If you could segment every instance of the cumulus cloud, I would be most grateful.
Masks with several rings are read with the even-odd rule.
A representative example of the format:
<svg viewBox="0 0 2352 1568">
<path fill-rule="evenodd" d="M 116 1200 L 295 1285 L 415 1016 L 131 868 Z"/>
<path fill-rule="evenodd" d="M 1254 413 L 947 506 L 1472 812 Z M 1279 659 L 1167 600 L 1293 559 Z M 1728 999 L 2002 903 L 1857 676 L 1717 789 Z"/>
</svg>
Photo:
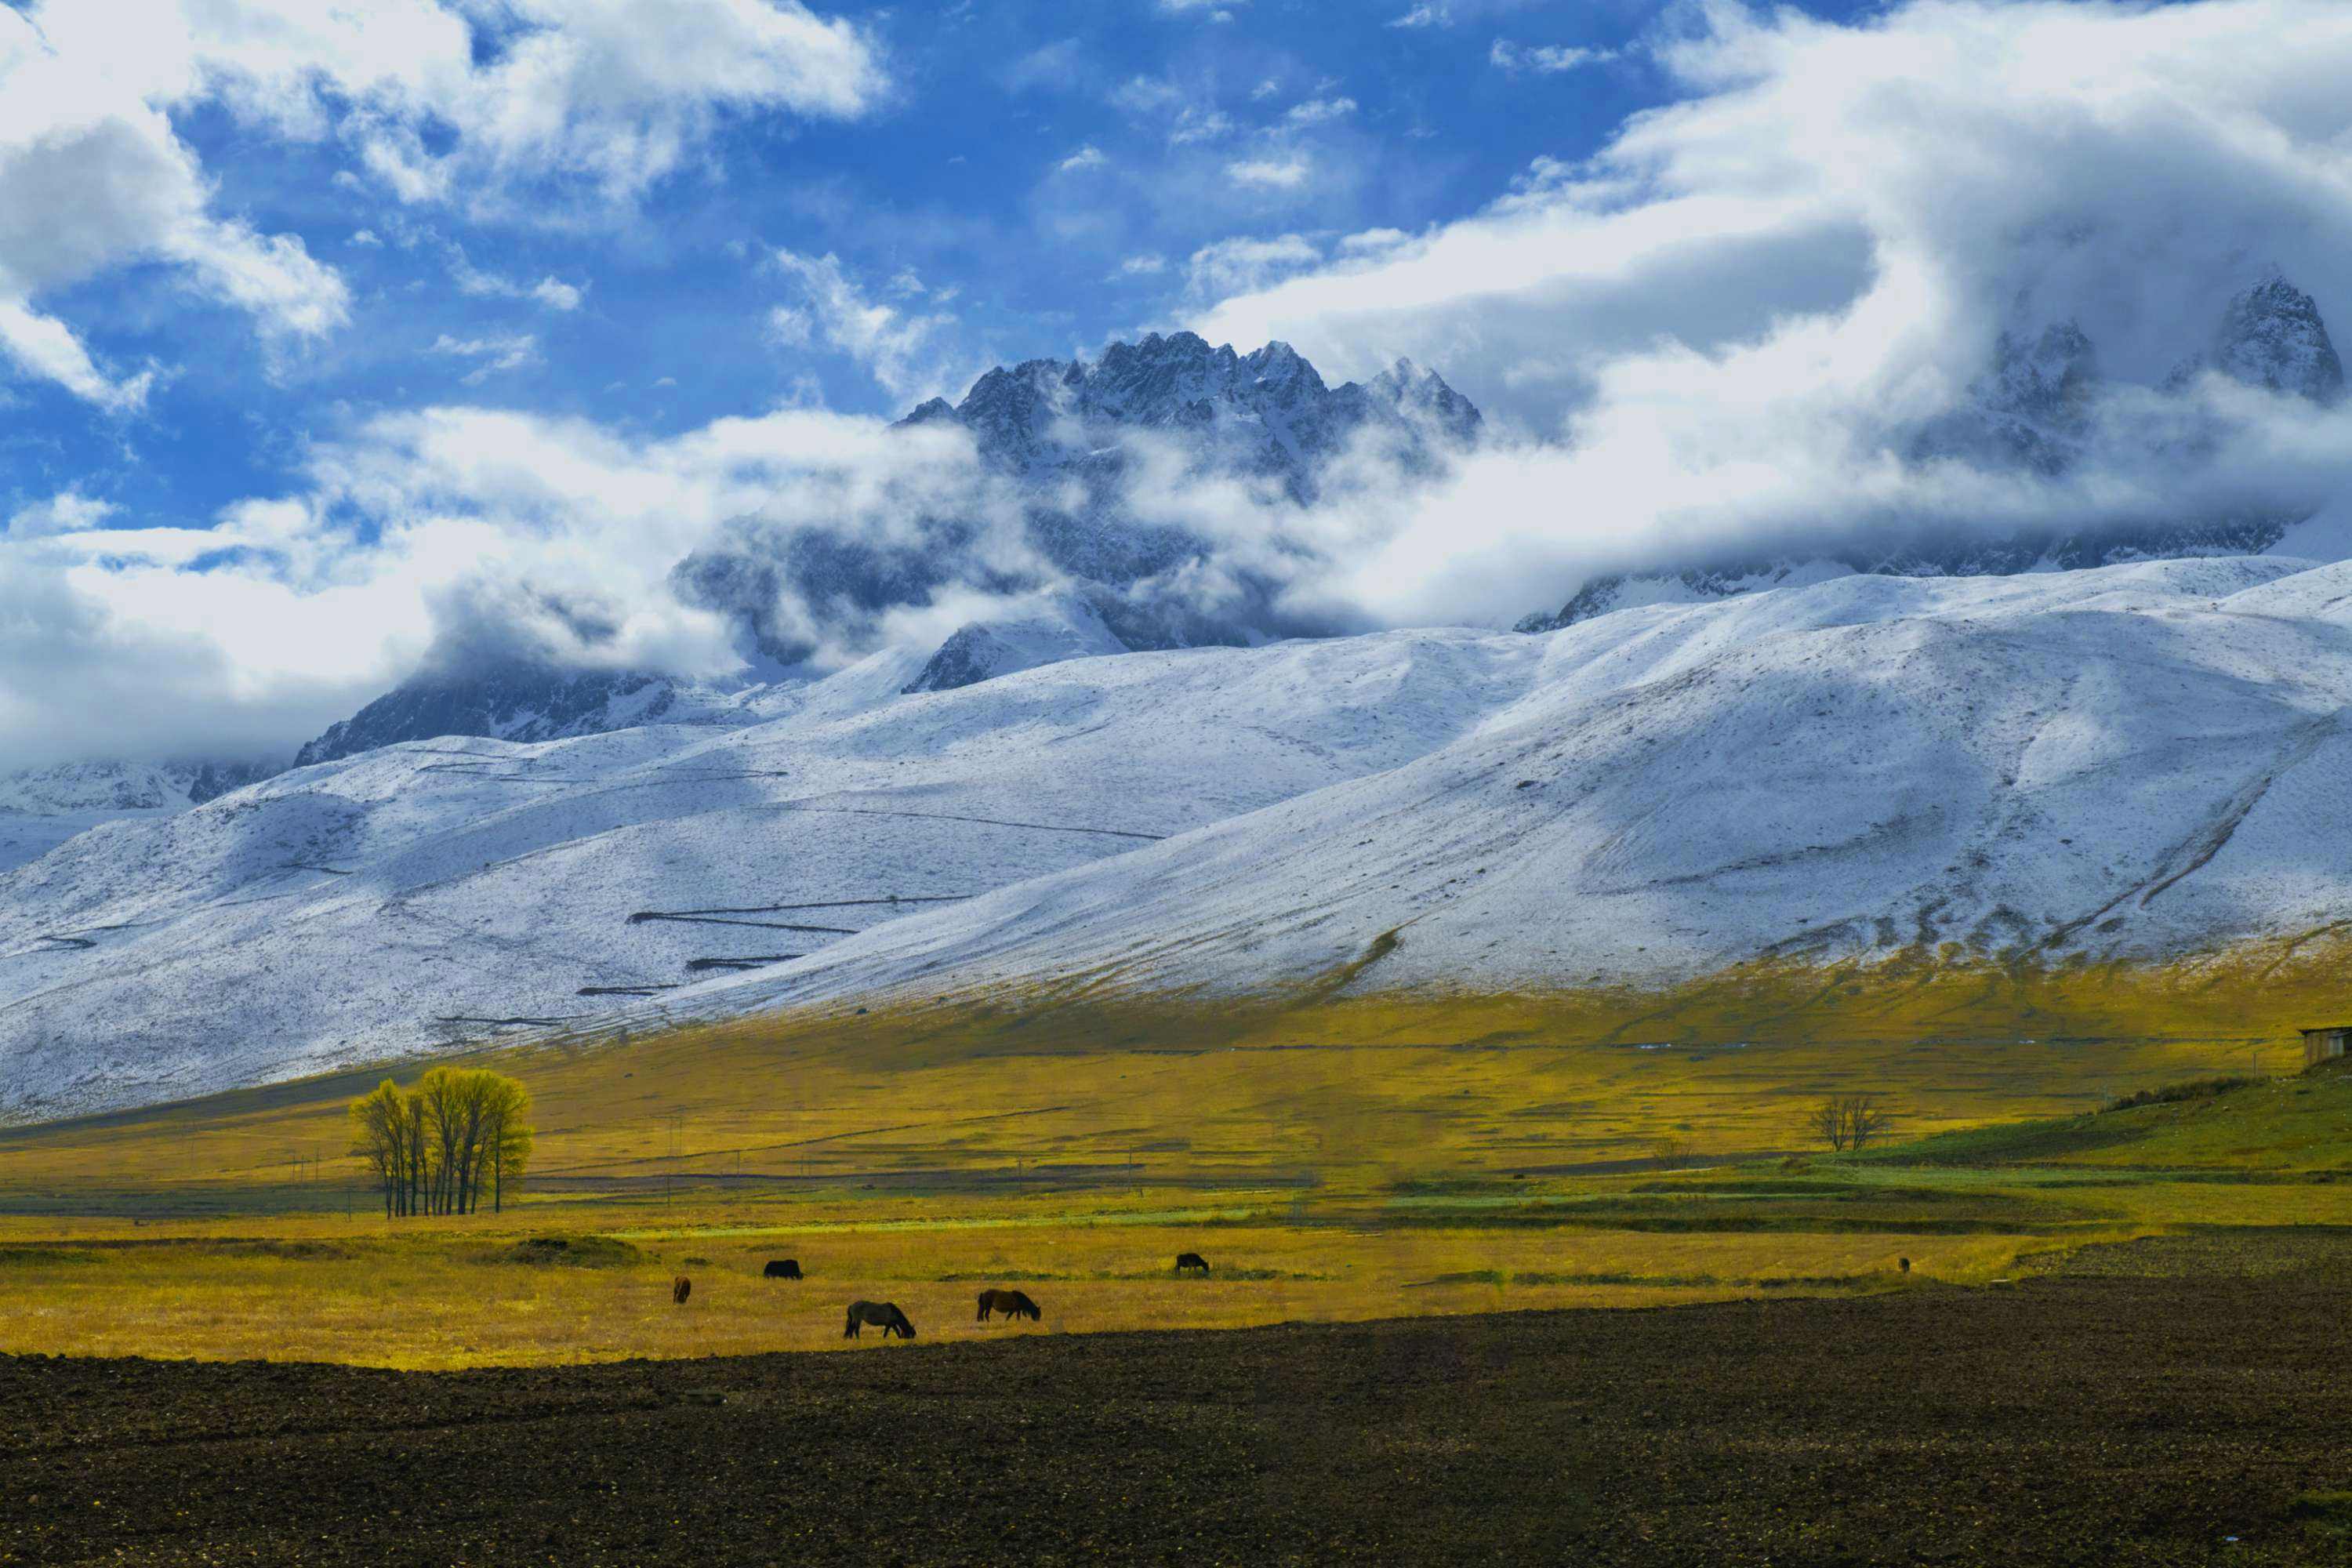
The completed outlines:
<svg viewBox="0 0 2352 1568">
<path fill-rule="evenodd" d="M 346 284 L 292 235 L 265 235 L 210 210 L 212 184 L 170 117 L 214 102 L 268 135 L 348 142 L 358 161 L 403 199 L 498 203 L 515 184 L 583 188 L 625 201 L 678 167 L 726 114 L 771 110 L 839 119 L 865 112 L 887 89 L 873 42 L 853 24 L 819 17 L 796 0 L 400 0 L 328 7 L 305 0 L 37 0 L 24 8 L 0 6 L 0 352 L 20 374 L 56 383 L 104 409 L 135 410 L 152 384 L 147 371 L 110 366 L 39 300 L 110 268 L 146 259 L 172 267 L 191 291 L 248 313 L 272 348 L 326 333 L 348 319 Z M 557 310 L 578 305 L 577 287 L 551 279 L 525 291 Z"/>
<path fill-rule="evenodd" d="M 1234 160 L 1226 164 L 1226 174 L 1235 184 L 1252 189 L 1287 191 L 1297 190 L 1305 184 L 1312 173 L 1312 163 L 1303 153 L 1286 152 L 1257 157 Z"/>
<path fill-rule="evenodd" d="M 1057 170 L 1062 173 L 1082 172 L 1105 166 L 1109 160 L 1096 145 L 1089 143 L 1083 145 L 1058 162 Z"/>
</svg>

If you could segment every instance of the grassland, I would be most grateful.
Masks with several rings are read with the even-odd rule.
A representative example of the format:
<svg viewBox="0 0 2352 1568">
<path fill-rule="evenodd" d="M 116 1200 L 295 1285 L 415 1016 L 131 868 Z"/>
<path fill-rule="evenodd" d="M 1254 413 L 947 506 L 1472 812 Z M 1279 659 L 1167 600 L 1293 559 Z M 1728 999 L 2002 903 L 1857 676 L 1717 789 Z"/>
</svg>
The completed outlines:
<svg viewBox="0 0 2352 1568">
<path fill-rule="evenodd" d="M 332 1360 L 417 1369 L 840 1347 L 840 1304 L 856 1295 L 898 1300 L 931 1337 L 1212 1326 L 1879 1290 L 2008 1275 L 2022 1255 L 2198 1225 L 2352 1224 L 2352 1095 L 2338 1078 L 2297 1079 L 2214 1100 L 2092 1115 L 2112 1095 L 2197 1075 L 2294 1063 L 2284 1035 L 1875 1036 L 1832 1026 L 1804 1039 L 1728 1037 L 1768 1017 L 1775 986 L 1755 976 L 1739 1016 L 1700 1026 L 1705 998 L 1360 1000 L 1263 1011 L 1162 1009 L 1152 1017 L 1062 1000 L 1019 1010 L 806 1016 L 491 1051 L 478 1058 L 525 1079 L 541 1106 L 539 1157 L 525 1197 L 504 1214 L 440 1221 L 383 1220 L 347 1156 L 342 1106 L 378 1075 L 352 1073 L 136 1112 L 0 1132 L 0 1351 Z M 1902 1112 L 1904 1144 L 1832 1160 L 1804 1151 L 1803 1110 L 1827 1093 L 1881 1092 Z M 1020 1281 L 1047 1307 L 1041 1329 L 974 1325 L 971 1300 L 981 1285 Z M 595 1265 L 531 1262 L 516 1243 L 546 1235 L 614 1238 Z M 760 1264 L 795 1255 L 813 1277 L 798 1287 L 761 1281 Z M 1174 1279 L 1169 1259 L 1199 1249 L 1219 1266 L 1209 1281 Z M 675 1272 L 697 1280 L 687 1308 L 667 1300 Z"/>
</svg>

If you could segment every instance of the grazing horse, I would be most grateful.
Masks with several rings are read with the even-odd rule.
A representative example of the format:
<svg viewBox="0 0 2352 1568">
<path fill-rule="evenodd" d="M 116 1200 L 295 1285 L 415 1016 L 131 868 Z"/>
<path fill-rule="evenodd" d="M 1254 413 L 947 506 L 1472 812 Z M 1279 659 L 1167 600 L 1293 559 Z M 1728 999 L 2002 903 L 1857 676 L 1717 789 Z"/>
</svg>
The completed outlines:
<svg viewBox="0 0 2352 1568">
<path fill-rule="evenodd" d="M 688 1299 L 691 1289 L 691 1281 L 688 1277 L 681 1275 L 674 1279 L 672 1291 L 674 1303 L 684 1304 Z"/>
<path fill-rule="evenodd" d="M 1178 1255 L 1175 1263 L 1175 1270 L 1180 1274 L 1189 1269 L 1196 1269 L 1204 1277 L 1210 1273 L 1210 1265 L 1201 1255 L 1193 1252 L 1185 1252 Z"/>
<path fill-rule="evenodd" d="M 879 1303 L 861 1300 L 849 1304 L 844 1337 L 858 1338 L 863 1325 L 872 1325 L 881 1329 L 886 1339 L 894 1333 L 909 1340 L 917 1336 L 915 1327 L 901 1310 L 893 1303 Z"/>
<path fill-rule="evenodd" d="M 1001 1312 L 1011 1318 L 1025 1318 L 1034 1322 L 1041 1319 L 1042 1312 L 1034 1300 L 1017 1289 L 988 1289 L 979 1293 L 977 1321 L 984 1322 L 989 1321 L 992 1312 Z"/>
<path fill-rule="evenodd" d="M 768 1261 L 763 1269 L 763 1278 L 801 1280 L 803 1277 L 796 1259 L 786 1258 Z"/>
</svg>

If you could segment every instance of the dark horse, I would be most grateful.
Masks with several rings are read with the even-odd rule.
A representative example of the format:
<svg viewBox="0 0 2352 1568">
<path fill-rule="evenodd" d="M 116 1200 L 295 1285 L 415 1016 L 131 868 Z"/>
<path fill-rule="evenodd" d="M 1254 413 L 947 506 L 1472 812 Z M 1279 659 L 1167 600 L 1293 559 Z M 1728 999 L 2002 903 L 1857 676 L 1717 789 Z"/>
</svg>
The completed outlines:
<svg viewBox="0 0 2352 1568">
<path fill-rule="evenodd" d="M 1203 1277 L 1210 1273 L 1210 1266 L 1201 1255 L 1193 1252 L 1185 1252 L 1178 1255 L 1175 1263 L 1175 1269 L 1180 1274 L 1189 1269 L 1197 1269 Z"/>
<path fill-rule="evenodd" d="M 803 1278 L 796 1259 L 786 1259 L 770 1260 L 763 1268 L 763 1278 L 798 1280 Z"/>
<path fill-rule="evenodd" d="M 682 1275 L 675 1278 L 672 1286 L 673 1300 L 675 1303 L 683 1304 L 688 1300 L 691 1290 L 691 1282 L 688 1277 Z"/>
<path fill-rule="evenodd" d="M 859 1300 L 849 1304 L 844 1337 L 858 1338 L 863 1325 L 877 1326 L 886 1339 L 894 1333 L 909 1340 L 917 1336 L 915 1328 L 906 1316 L 895 1304 Z"/>
<path fill-rule="evenodd" d="M 979 1293 L 977 1320 L 984 1322 L 989 1321 L 992 1312 L 1001 1312 L 1014 1319 L 1024 1318 L 1035 1322 L 1043 1317 L 1041 1310 L 1032 1299 L 1017 1289 L 988 1289 Z"/>
</svg>

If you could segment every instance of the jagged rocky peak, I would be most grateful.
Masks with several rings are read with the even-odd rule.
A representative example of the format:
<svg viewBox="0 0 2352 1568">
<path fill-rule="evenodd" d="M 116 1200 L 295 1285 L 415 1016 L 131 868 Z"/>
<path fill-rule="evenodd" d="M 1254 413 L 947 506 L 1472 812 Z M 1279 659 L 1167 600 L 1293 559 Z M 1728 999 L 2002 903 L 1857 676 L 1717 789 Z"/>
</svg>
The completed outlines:
<svg viewBox="0 0 2352 1568">
<path fill-rule="evenodd" d="M 1474 440 L 1482 423 L 1477 409 L 1436 374 L 1402 361 L 1369 383 L 1329 386 L 1311 363 L 1287 343 L 1274 341 L 1245 355 L 1187 331 L 1111 343 L 1096 361 L 1039 359 L 988 371 L 957 405 L 934 398 L 910 412 L 901 423 L 911 426 L 952 420 L 971 430 L 985 456 L 1005 467 L 1064 466 L 1091 457 L 1120 429 L 1190 432 L 1210 438 L 1203 457 L 1291 474 L 1302 490 L 1312 487 L 1309 468 L 1371 419 L 1419 439 Z"/>
<path fill-rule="evenodd" d="M 2275 273 L 2233 297 L 2227 309 L 2210 359 L 2210 366 L 2245 384 L 2331 405 L 2345 395 L 2344 368 L 2314 298 Z"/>
</svg>

